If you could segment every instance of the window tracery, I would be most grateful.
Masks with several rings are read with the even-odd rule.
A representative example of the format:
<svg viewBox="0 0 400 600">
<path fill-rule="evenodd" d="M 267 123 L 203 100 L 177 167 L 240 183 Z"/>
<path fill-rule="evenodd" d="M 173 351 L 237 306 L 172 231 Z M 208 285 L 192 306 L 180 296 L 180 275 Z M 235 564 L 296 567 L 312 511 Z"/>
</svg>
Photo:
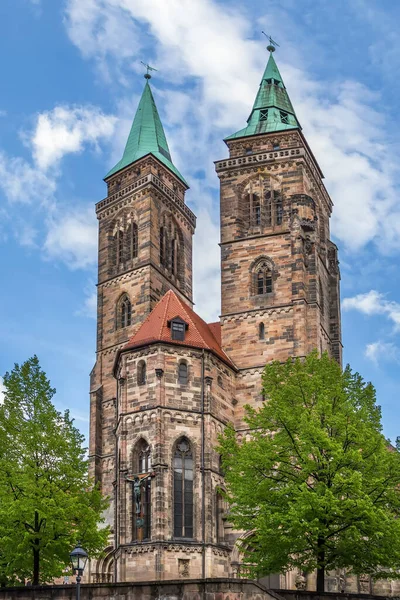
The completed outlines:
<svg viewBox="0 0 400 600">
<path fill-rule="evenodd" d="M 274 270 L 272 262 L 267 257 L 257 260 L 253 265 L 251 271 L 251 295 L 268 295 L 273 293 Z M 261 339 L 262 330 L 263 322 L 259 327 L 259 338 Z"/>
<path fill-rule="evenodd" d="M 283 225 L 284 215 L 284 205 L 281 191 L 276 186 L 277 184 L 269 177 L 258 176 L 249 181 L 244 189 L 244 208 L 247 215 L 247 224 L 249 228 L 259 228 L 279 226 Z"/>
<path fill-rule="evenodd" d="M 140 487 L 140 515 L 137 515 L 135 510 L 136 500 L 133 487 L 132 494 L 133 537 L 133 541 L 141 541 L 150 539 L 151 535 L 151 478 L 149 477 Z M 145 440 L 141 438 L 137 443 L 134 449 L 133 456 L 133 470 L 136 476 L 150 473 L 152 460 L 151 453 L 151 448 Z M 138 523 L 138 518 L 141 521 Z M 138 525 L 142 525 L 140 528 Z"/>
<path fill-rule="evenodd" d="M 167 269 L 170 274 L 179 279 L 183 279 L 184 262 L 184 244 L 182 231 L 170 215 L 164 215 L 161 224 L 159 232 L 159 249 L 160 265 Z"/>
<path fill-rule="evenodd" d="M 174 537 L 185 538 L 193 538 L 193 455 L 190 443 L 187 438 L 182 437 L 176 445 L 173 462 L 174 486 Z"/>
<path fill-rule="evenodd" d="M 111 268 L 119 268 L 127 266 L 128 262 L 138 257 L 138 247 L 139 243 L 138 234 L 138 227 L 133 215 L 124 213 L 119 216 L 110 226 L 109 249 L 109 263 Z"/>
<path fill-rule="evenodd" d="M 120 298 L 117 304 L 117 319 L 116 317 L 117 325 L 117 329 L 123 328 L 131 325 L 132 319 L 132 308 L 130 300 L 127 294 L 125 292 Z"/>
</svg>

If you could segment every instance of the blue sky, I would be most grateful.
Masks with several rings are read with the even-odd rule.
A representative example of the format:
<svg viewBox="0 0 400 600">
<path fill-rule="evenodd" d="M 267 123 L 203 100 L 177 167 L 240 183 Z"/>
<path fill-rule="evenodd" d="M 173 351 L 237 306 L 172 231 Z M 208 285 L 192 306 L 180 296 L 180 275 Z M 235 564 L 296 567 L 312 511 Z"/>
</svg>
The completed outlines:
<svg viewBox="0 0 400 600">
<path fill-rule="evenodd" d="M 190 0 L 4 0 L 0 3 L 2 74 L 0 93 L 0 247 L 3 282 L 0 297 L 0 375 L 36 352 L 57 391 L 56 404 L 61 409 L 70 408 L 78 426 L 87 434 L 89 373 L 94 363 L 97 224 L 93 205 L 105 196 L 104 175 L 120 158 L 144 82 L 141 59 L 159 69 L 151 81 L 175 164 L 191 185 L 186 201 L 199 217 L 194 249 L 194 275 L 196 311 L 210 321 L 219 316 L 218 184 L 212 161 L 228 156 L 222 138 L 244 126 L 268 56 L 261 30 L 269 32 L 279 43 L 276 58 L 304 132 L 324 172 L 335 207 L 331 225 L 333 238 L 339 246 L 342 278 L 344 360 L 376 385 L 386 435 L 394 439 L 398 434 L 400 367 L 400 286 L 398 262 L 400 251 L 399 150 L 400 138 L 399 109 L 400 67 L 399 35 L 400 3 L 369 0 L 282 0 L 278 1 Z"/>
</svg>

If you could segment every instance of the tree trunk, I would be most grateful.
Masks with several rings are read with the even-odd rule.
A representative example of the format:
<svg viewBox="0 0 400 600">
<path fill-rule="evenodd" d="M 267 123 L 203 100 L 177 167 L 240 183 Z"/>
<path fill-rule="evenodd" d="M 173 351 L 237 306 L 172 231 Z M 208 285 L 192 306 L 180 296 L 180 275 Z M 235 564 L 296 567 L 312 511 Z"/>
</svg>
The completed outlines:
<svg viewBox="0 0 400 600">
<path fill-rule="evenodd" d="M 32 585 L 39 585 L 39 574 L 40 552 L 39 547 L 40 541 L 37 537 L 33 541 L 33 576 Z M 35 511 L 35 532 L 39 532 L 39 515 L 37 511 Z"/>
<path fill-rule="evenodd" d="M 324 588 L 325 580 L 325 555 L 324 544 L 325 540 L 322 538 L 318 538 L 317 544 L 318 548 L 317 555 L 317 580 L 316 591 L 322 594 L 325 590 Z"/>
<path fill-rule="evenodd" d="M 40 552 L 38 548 L 36 547 L 39 543 L 39 539 L 35 539 L 34 541 L 35 545 L 33 549 L 33 579 L 32 583 L 35 587 L 35 585 L 39 585 L 39 558 Z"/>
</svg>

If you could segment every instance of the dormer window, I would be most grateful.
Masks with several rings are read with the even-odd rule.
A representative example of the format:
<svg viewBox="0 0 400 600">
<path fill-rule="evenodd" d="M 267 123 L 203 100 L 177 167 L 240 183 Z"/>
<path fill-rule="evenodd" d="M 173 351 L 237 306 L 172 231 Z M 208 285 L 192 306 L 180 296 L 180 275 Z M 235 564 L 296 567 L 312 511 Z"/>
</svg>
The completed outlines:
<svg viewBox="0 0 400 600">
<path fill-rule="evenodd" d="M 280 111 L 280 118 L 281 122 L 285 124 L 289 124 L 289 117 L 288 113 L 284 112 L 285 111 Z"/>
<path fill-rule="evenodd" d="M 266 121 L 268 118 L 268 109 L 263 109 L 265 110 L 260 110 L 260 116 L 259 120 L 262 121 Z"/>
<path fill-rule="evenodd" d="M 185 333 L 188 328 L 188 324 L 179 317 L 175 317 L 168 322 L 168 325 L 171 329 L 171 339 L 178 341 L 184 341 L 185 337 Z"/>
</svg>

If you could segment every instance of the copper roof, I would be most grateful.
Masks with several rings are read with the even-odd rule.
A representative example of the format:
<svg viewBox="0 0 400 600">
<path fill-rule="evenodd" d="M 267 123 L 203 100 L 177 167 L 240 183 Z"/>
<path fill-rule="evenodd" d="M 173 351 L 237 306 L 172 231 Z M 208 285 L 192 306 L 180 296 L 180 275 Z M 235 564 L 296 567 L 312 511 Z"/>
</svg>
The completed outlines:
<svg viewBox="0 0 400 600">
<path fill-rule="evenodd" d="M 170 289 L 157 304 L 133 336 L 123 348 L 123 351 L 144 346 L 156 342 L 163 342 L 175 345 L 194 347 L 209 350 L 230 366 L 235 367 L 221 347 L 221 335 L 219 323 L 213 323 L 209 325 L 202 319 L 182 300 Z M 169 325 L 170 321 L 176 317 L 179 317 L 188 324 L 184 341 L 174 340 L 171 337 L 171 329 Z"/>
</svg>

